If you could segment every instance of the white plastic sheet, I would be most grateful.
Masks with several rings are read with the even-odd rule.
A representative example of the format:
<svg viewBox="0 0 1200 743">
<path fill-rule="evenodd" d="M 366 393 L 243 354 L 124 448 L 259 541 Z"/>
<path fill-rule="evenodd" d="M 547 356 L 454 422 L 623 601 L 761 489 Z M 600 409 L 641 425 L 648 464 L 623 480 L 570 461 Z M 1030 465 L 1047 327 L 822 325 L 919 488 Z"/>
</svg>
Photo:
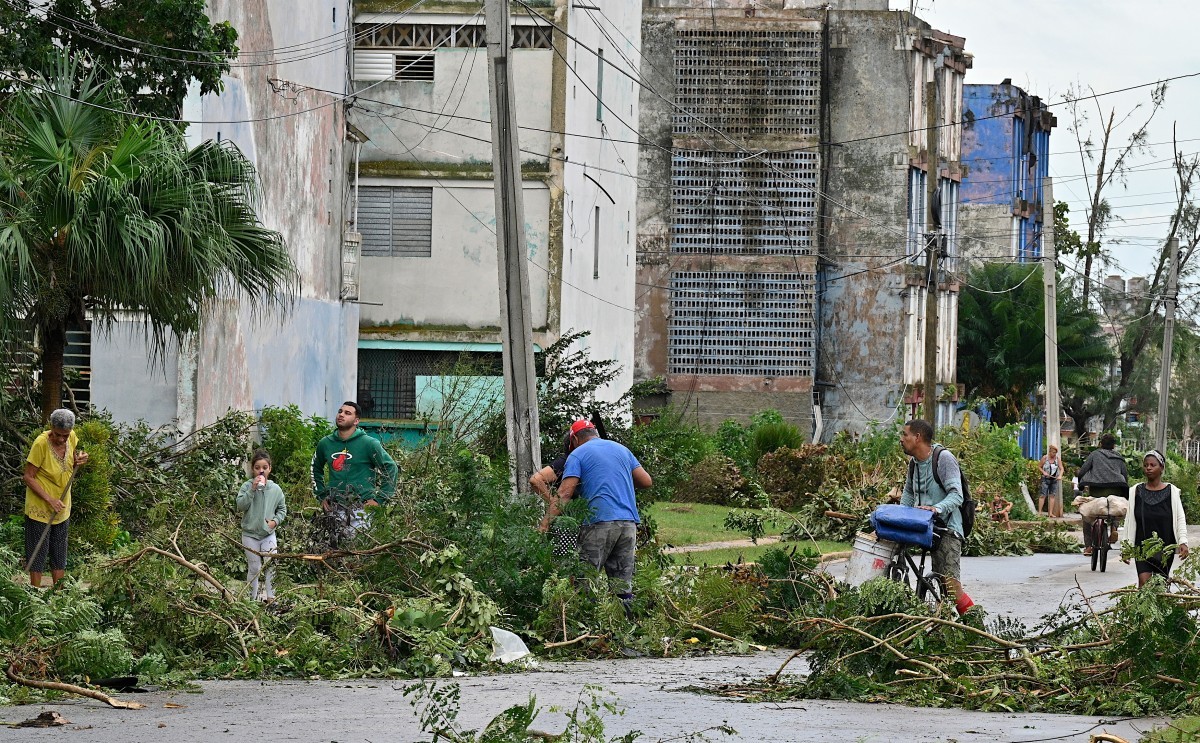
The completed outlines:
<svg viewBox="0 0 1200 743">
<path fill-rule="evenodd" d="M 497 660 L 503 663 L 510 663 L 531 654 L 529 650 L 520 637 L 511 632 L 494 626 L 490 628 L 493 639 L 493 651 L 488 660 Z"/>
</svg>

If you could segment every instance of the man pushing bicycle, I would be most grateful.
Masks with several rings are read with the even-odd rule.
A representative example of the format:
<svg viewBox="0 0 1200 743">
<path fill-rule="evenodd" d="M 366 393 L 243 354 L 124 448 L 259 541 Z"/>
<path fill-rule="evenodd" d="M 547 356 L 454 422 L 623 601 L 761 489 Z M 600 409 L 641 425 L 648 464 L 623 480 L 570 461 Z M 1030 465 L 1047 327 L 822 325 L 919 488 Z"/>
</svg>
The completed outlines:
<svg viewBox="0 0 1200 743">
<path fill-rule="evenodd" d="M 961 507 L 963 502 L 962 476 L 958 462 L 950 452 L 939 446 L 934 449 L 932 425 L 923 420 L 910 420 L 902 429 L 900 441 L 904 453 L 910 457 L 913 464 L 909 468 L 900 504 L 931 511 L 947 528 L 946 532 L 935 544 L 931 555 L 933 572 L 942 578 L 948 595 L 954 598 L 959 615 L 965 612 L 973 603 L 962 587 L 960 564 L 964 535 Z"/>
</svg>

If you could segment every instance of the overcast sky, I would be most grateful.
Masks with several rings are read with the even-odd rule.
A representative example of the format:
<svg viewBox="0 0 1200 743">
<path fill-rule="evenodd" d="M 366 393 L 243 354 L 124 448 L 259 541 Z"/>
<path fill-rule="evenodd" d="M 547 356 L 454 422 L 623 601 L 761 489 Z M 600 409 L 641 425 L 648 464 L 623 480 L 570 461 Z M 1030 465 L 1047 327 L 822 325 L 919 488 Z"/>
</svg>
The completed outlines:
<svg viewBox="0 0 1200 743">
<path fill-rule="evenodd" d="M 1178 0 L 916 0 L 916 14 L 942 31 L 966 37 L 966 50 L 974 55 L 974 65 L 965 78 L 967 83 L 994 83 L 1009 78 L 1028 92 L 1056 104 L 1074 83 L 1102 93 L 1189 73 L 1200 73 L 1200 3 Z M 1110 232 L 1110 245 L 1118 265 L 1109 273 L 1146 274 L 1162 241 L 1173 206 L 1174 178 L 1170 169 L 1172 126 L 1185 154 L 1200 152 L 1200 76 L 1170 82 L 1165 103 L 1150 126 L 1151 151 L 1136 157 L 1126 187 L 1117 186 L 1108 194 L 1118 220 Z M 1052 134 L 1050 171 L 1055 181 L 1055 199 L 1069 202 L 1074 226 L 1083 234 L 1087 193 L 1067 105 L 1053 106 L 1059 125 Z M 1142 108 L 1118 134 L 1122 143 L 1149 111 L 1150 87 L 1099 97 L 1105 117 L 1115 107 L 1118 118 L 1140 103 Z M 1098 132 L 1096 100 L 1086 102 L 1090 128 Z M 893 9 L 909 9 L 909 3 L 891 0 Z M 1127 242 L 1111 247 L 1111 239 L 1120 237 Z"/>
</svg>

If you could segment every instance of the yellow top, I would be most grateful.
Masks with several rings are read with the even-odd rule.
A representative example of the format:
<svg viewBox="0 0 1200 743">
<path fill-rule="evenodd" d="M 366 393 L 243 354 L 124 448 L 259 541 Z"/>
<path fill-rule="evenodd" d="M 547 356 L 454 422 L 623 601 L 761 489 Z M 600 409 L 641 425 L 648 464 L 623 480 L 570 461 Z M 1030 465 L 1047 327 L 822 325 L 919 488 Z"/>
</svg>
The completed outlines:
<svg viewBox="0 0 1200 743">
<path fill-rule="evenodd" d="M 36 437 L 26 461 L 38 467 L 37 480 L 47 495 L 61 499 L 64 504 L 63 510 L 55 515 L 49 504 L 27 487 L 25 503 L 25 513 L 29 518 L 42 523 L 58 524 L 68 520 L 71 510 L 71 492 L 64 492 L 69 483 L 73 469 L 74 455 L 78 440 L 75 432 L 71 431 L 66 444 L 66 457 L 61 460 L 55 455 L 49 440 L 49 430 Z"/>
</svg>

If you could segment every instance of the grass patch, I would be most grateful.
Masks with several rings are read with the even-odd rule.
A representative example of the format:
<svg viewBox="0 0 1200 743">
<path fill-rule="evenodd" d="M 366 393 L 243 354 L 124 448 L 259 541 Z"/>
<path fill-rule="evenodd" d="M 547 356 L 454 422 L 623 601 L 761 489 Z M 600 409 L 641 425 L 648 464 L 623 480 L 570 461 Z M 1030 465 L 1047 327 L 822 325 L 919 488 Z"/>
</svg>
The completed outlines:
<svg viewBox="0 0 1200 743">
<path fill-rule="evenodd" d="M 1200 740 L 1200 717 L 1185 717 L 1171 722 L 1163 727 L 1154 729 L 1142 739 L 1147 743 L 1182 743 Z"/>
<path fill-rule="evenodd" d="M 745 539 L 745 534 L 724 529 L 725 518 L 731 509 L 727 506 L 691 503 L 657 502 L 650 505 L 649 513 L 658 525 L 658 541 L 663 545 L 679 546 Z M 766 536 L 778 536 L 782 530 L 783 524 L 773 524 L 768 527 Z"/>
<path fill-rule="evenodd" d="M 794 546 L 800 549 L 812 546 L 812 542 L 787 542 L 768 545 L 760 545 L 732 548 L 725 548 L 693 552 L 685 552 L 673 553 L 669 555 L 673 563 L 678 565 L 719 566 L 729 563 L 736 564 L 740 562 L 757 562 L 763 553 L 770 549 L 779 548 L 789 549 Z M 822 554 L 850 550 L 852 545 L 838 542 L 818 541 L 817 545 Z"/>
</svg>

